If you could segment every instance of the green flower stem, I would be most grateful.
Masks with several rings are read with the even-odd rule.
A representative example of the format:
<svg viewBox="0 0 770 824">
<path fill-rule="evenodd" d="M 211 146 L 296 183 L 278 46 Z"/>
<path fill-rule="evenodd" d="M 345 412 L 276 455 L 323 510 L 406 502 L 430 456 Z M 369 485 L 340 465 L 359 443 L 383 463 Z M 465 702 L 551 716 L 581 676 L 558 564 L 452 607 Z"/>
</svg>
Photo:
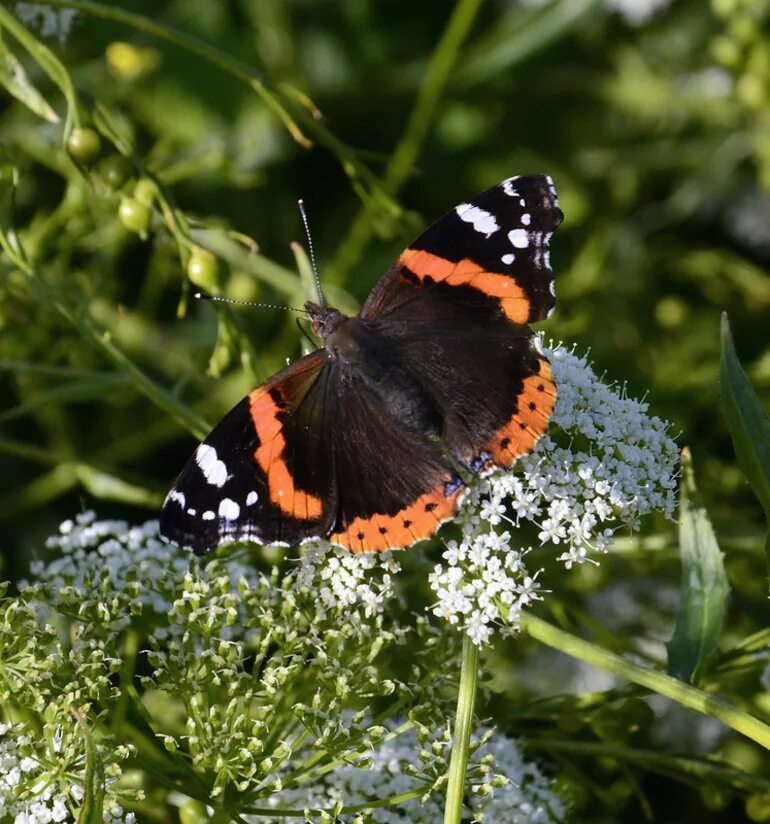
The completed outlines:
<svg viewBox="0 0 770 824">
<path fill-rule="evenodd" d="M 666 674 L 641 667 L 572 634 L 559 629 L 524 610 L 520 616 L 521 626 L 535 639 L 551 647 L 603 670 L 613 673 L 671 699 L 683 706 L 714 718 L 770 750 L 770 726 L 725 701 L 686 684 Z"/>
<path fill-rule="evenodd" d="M 312 781 L 316 781 L 324 775 L 346 765 L 348 762 L 344 759 L 336 758 L 330 750 L 324 750 L 310 758 L 300 765 L 282 781 L 283 789 L 297 787 Z M 412 728 L 412 722 L 407 721 L 384 736 L 379 743 L 381 745 L 390 741 Z M 367 750 L 362 750 L 360 756 L 366 755 Z M 405 706 L 406 701 L 397 703 Z M 379 723 L 379 718 L 374 720 L 375 724 Z"/>
<path fill-rule="evenodd" d="M 463 638 L 461 671 L 451 756 L 448 777 L 447 794 L 444 818 L 444 824 L 459 824 L 461 820 L 466 772 L 478 677 L 479 655 L 478 648 L 466 634 Z"/>
</svg>

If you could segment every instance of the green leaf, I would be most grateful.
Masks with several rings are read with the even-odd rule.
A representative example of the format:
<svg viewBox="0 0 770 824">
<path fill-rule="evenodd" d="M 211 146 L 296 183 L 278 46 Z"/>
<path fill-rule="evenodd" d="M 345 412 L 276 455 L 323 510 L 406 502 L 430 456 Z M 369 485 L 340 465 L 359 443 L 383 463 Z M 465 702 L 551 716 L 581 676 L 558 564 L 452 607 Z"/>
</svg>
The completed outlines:
<svg viewBox="0 0 770 824">
<path fill-rule="evenodd" d="M 481 37 L 474 44 L 458 69 L 454 83 L 463 87 L 478 85 L 505 74 L 531 56 L 542 52 L 554 42 L 570 33 L 591 14 L 595 13 L 599 4 L 597 0 L 562 0 L 562 2 L 530 10 L 514 6 L 508 14 L 503 16 L 487 35 Z"/>
<path fill-rule="evenodd" d="M 703 661 L 714 650 L 721 631 L 729 587 L 723 564 L 723 555 L 719 548 L 708 514 L 698 501 L 689 449 L 684 449 L 682 457 L 682 481 L 681 485 L 679 539 L 682 567 L 681 598 L 674 634 L 667 646 L 669 673 L 683 681 L 696 684 Z"/>
<path fill-rule="evenodd" d="M 722 350 L 720 376 L 722 400 L 733 441 L 738 464 L 752 487 L 762 506 L 767 521 L 770 522 L 770 421 L 738 359 L 733 342 L 727 314 L 723 312 L 721 324 L 721 346 Z M 770 571 L 770 529 L 766 536 L 765 549 L 767 564 Z"/>
<path fill-rule="evenodd" d="M 81 728 L 84 739 L 86 755 L 86 768 L 84 794 L 83 802 L 78 817 L 78 824 L 102 824 L 105 789 L 105 777 L 103 764 L 98 754 L 89 730 L 81 714 L 73 708 L 72 713 Z"/>
<path fill-rule="evenodd" d="M 145 506 L 149 508 L 159 508 L 162 504 L 162 496 L 142 486 L 124 480 L 112 474 L 90 465 L 82 463 L 74 464 L 74 469 L 76 477 L 88 492 L 95 497 L 102 500 L 111 500 L 138 506 Z"/>
<path fill-rule="evenodd" d="M 0 85 L 4 86 L 10 94 L 24 104 L 37 115 L 52 123 L 58 123 L 60 119 L 57 114 L 31 82 L 22 64 L 10 50 L 4 40 L 0 36 Z"/>
</svg>

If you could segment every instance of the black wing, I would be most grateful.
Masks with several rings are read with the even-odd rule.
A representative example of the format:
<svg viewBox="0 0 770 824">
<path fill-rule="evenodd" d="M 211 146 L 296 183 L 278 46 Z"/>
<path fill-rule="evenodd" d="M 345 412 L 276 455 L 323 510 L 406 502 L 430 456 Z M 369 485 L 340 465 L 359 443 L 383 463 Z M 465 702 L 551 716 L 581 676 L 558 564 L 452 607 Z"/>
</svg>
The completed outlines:
<svg viewBox="0 0 770 824">
<path fill-rule="evenodd" d="M 442 217 L 409 247 L 375 287 L 360 313 L 389 343 L 399 362 L 407 364 L 415 380 L 424 387 L 442 416 L 442 440 L 462 462 L 481 474 L 496 466 L 510 466 L 518 456 L 531 450 L 545 431 L 555 403 L 556 392 L 548 362 L 538 350 L 533 331 L 525 324 L 547 317 L 554 305 L 553 273 L 550 267 L 548 241 L 563 217 L 551 178 L 539 175 L 507 179 Z"/>
<path fill-rule="evenodd" d="M 373 318 L 398 311 L 402 304 L 415 298 L 415 287 L 426 287 L 440 282 L 448 286 L 473 288 L 497 303 L 507 318 L 515 323 L 528 323 L 548 317 L 555 303 L 553 273 L 550 266 L 549 240 L 563 217 L 551 178 L 543 175 L 530 175 L 509 178 L 449 212 L 430 227 L 404 252 L 373 289 L 361 310 L 361 318 Z"/>
<path fill-rule="evenodd" d="M 338 395 L 337 413 L 333 435 L 335 465 L 338 473 L 338 518 L 329 540 L 358 553 L 405 547 L 435 534 L 441 524 L 454 516 L 467 489 L 438 447 L 419 434 L 406 428 L 387 412 L 383 404 L 359 375 L 340 364 L 340 375 L 335 384 Z"/>
<path fill-rule="evenodd" d="M 336 477 L 328 434 L 335 404 L 330 385 L 332 374 L 325 350 L 317 351 L 301 359 L 277 374 L 238 403 L 199 446 L 167 496 L 160 518 L 160 536 L 203 555 L 222 543 L 249 540 L 265 544 L 294 545 L 308 538 L 328 535 L 336 518 L 337 504 Z"/>
</svg>

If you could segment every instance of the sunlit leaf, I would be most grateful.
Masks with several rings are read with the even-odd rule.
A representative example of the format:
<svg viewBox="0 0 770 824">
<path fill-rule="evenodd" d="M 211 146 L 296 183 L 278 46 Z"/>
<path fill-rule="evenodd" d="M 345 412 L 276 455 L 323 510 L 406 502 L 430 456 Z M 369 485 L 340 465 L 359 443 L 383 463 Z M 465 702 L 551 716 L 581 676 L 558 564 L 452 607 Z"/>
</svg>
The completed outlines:
<svg viewBox="0 0 770 824">
<path fill-rule="evenodd" d="M 76 464 L 75 469 L 76 476 L 90 494 L 99 499 L 117 501 L 129 504 L 158 508 L 162 503 L 163 497 L 143 487 L 128 482 L 114 475 L 85 464 Z"/>
<path fill-rule="evenodd" d="M 682 457 L 682 475 L 680 509 L 679 542 L 682 570 L 680 602 L 674 634 L 668 646 L 668 672 L 681 680 L 693 683 L 697 682 L 700 668 L 706 657 L 714 651 L 721 631 L 729 587 L 724 568 L 723 557 L 706 510 L 698 502 L 689 449 L 684 449 Z"/>
<path fill-rule="evenodd" d="M 0 85 L 4 86 L 9 93 L 24 104 L 37 115 L 52 123 L 58 123 L 60 119 L 57 114 L 30 80 L 23 66 L 10 50 L 4 40 L 0 36 Z"/>
<path fill-rule="evenodd" d="M 733 342 L 727 314 L 723 312 L 721 324 L 721 359 L 720 382 L 723 405 L 734 444 L 737 461 L 763 507 L 766 519 L 770 522 L 770 421 L 738 359 Z M 765 548 L 767 563 L 770 570 L 770 529 L 766 536 Z"/>
</svg>

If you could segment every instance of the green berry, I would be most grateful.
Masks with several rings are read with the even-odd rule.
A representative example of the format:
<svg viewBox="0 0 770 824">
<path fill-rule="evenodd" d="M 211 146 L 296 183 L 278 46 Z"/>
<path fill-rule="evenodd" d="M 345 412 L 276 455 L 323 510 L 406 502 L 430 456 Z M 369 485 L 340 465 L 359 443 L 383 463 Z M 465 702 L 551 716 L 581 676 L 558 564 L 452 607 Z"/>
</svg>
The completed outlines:
<svg viewBox="0 0 770 824">
<path fill-rule="evenodd" d="M 156 186 L 149 178 L 140 178 L 137 182 L 134 188 L 134 198 L 138 201 L 148 206 L 151 206 L 155 197 L 156 191 Z"/>
<path fill-rule="evenodd" d="M 105 158 L 99 163 L 98 170 L 99 176 L 108 187 L 114 190 L 120 189 L 131 177 L 133 173 L 133 169 L 131 164 L 124 156 L 117 154 L 112 154 Z"/>
<path fill-rule="evenodd" d="M 133 198 L 129 197 L 124 197 L 121 201 L 119 208 L 118 215 L 121 222 L 127 229 L 140 235 L 142 239 L 146 238 L 150 223 L 151 211 L 149 207 Z"/>
<path fill-rule="evenodd" d="M 216 294 L 218 290 L 218 265 L 216 257 L 210 252 L 200 247 L 195 247 L 188 262 L 187 269 L 187 273 L 190 280 L 194 285 L 198 286 L 208 292 Z"/>
<path fill-rule="evenodd" d="M 67 148 L 70 154 L 77 160 L 85 164 L 93 162 L 99 154 L 101 150 L 101 139 L 98 133 L 92 129 L 86 128 L 74 128 L 67 139 Z"/>
</svg>

